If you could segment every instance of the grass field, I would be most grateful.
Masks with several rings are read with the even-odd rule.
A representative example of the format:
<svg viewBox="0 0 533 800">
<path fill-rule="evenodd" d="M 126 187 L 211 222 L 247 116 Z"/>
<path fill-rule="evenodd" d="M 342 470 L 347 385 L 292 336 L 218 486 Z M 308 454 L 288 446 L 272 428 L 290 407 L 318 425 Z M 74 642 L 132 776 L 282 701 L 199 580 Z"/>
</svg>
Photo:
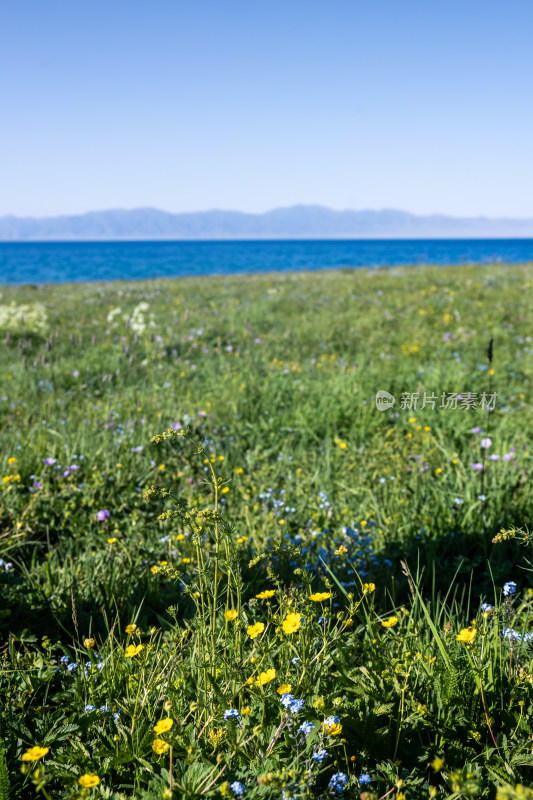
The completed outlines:
<svg viewBox="0 0 533 800">
<path fill-rule="evenodd" d="M 533 769 L 533 601 L 528 529 L 533 506 L 531 440 L 532 428 L 533 264 L 349 271 L 100 284 L 5 288 L 0 299 L 0 593 L 0 798 L 200 798 L 205 797 L 410 799 L 496 797 L 500 800 L 533 800 Z M 380 390 L 395 396 L 394 406 L 375 407 Z"/>
</svg>

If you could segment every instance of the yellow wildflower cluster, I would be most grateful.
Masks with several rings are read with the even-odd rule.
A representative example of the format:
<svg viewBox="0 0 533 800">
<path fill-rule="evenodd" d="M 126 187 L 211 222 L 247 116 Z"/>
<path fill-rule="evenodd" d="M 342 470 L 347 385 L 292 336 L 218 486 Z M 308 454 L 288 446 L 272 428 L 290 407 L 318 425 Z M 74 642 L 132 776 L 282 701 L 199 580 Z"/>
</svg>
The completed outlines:
<svg viewBox="0 0 533 800">
<path fill-rule="evenodd" d="M 262 633 L 265 627 L 264 623 L 259 622 L 252 625 L 248 626 L 247 633 L 251 639 L 255 639 L 259 635 Z"/>
<path fill-rule="evenodd" d="M 301 614 L 292 612 L 288 614 L 286 618 L 283 620 L 282 627 L 284 634 L 291 634 L 295 632 L 300 628 L 301 622 Z"/>
</svg>

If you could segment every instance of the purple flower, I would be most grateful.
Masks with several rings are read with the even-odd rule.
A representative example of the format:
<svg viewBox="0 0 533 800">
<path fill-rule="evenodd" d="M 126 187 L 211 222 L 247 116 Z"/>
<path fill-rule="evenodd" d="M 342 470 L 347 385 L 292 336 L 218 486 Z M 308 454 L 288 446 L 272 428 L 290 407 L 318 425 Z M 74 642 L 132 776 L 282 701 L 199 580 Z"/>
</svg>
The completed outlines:
<svg viewBox="0 0 533 800">
<path fill-rule="evenodd" d="M 483 432 L 481 428 L 477 426 L 475 428 L 474 426 L 471 430 L 472 433 L 479 434 Z"/>
<path fill-rule="evenodd" d="M 33 484 L 33 488 L 37 490 L 43 489 L 42 488 L 42 484 L 38 481 L 34 481 Z"/>
<path fill-rule="evenodd" d="M 502 456 L 502 460 L 506 462 L 512 460 L 514 456 L 514 453 L 512 452 L 508 452 L 510 453 L 507 453 Z"/>
<path fill-rule="evenodd" d="M 493 461 L 497 461 L 500 459 L 500 455 L 498 454 L 490 454 L 489 456 L 489 460 Z"/>
<path fill-rule="evenodd" d="M 41 460 L 44 465 L 52 465 L 56 463 L 56 459 L 54 458 L 45 458 Z"/>
<path fill-rule="evenodd" d="M 490 437 L 486 437 L 481 440 L 480 444 L 483 449 L 488 449 L 491 447 L 492 443 L 492 439 Z"/>
<path fill-rule="evenodd" d="M 104 521 L 110 517 L 110 511 L 106 509 L 102 510 L 97 511 L 97 517 L 98 521 Z"/>
<path fill-rule="evenodd" d="M 180 430 L 182 427 L 181 423 L 179 421 L 175 421 L 172 425 L 172 429 L 175 430 Z"/>
<path fill-rule="evenodd" d="M 135 447 L 130 448 L 130 452 L 137 453 L 143 452 L 142 451 L 144 446 L 140 445 Z"/>
<path fill-rule="evenodd" d="M 72 376 L 76 378 L 79 376 L 79 372 L 78 370 L 75 370 L 72 372 Z"/>
<path fill-rule="evenodd" d="M 471 466 L 474 470 L 479 471 L 483 470 L 484 469 L 484 465 L 482 463 L 476 462 L 474 463 L 472 463 Z"/>
</svg>

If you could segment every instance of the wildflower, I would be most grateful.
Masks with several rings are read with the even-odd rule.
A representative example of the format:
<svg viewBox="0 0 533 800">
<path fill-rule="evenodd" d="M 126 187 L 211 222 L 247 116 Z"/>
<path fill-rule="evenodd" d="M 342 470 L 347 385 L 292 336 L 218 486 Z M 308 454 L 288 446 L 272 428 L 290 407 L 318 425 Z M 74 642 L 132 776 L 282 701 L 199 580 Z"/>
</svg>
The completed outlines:
<svg viewBox="0 0 533 800">
<path fill-rule="evenodd" d="M 314 602 L 322 602 L 330 598 L 331 598 L 332 594 L 331 592 L 323 592 L 321 593 L 315 593 L 311 595 L 310 595 L 309 599 Z"/>
<path fill-rule="evenodd" d="M 256 598 L 261 599 L 269 599 L 275 595 L 275 590 L 265 590 L 256 595 Z"/>
<path fill-rule="evenodd" d="M 271 681 L 275 678 L 276 674 L 276 670 L 272 668 L 261 673 L 257 678 L 255 683 L 259 686 L 262 686 Z"/>
<path fill-rule="evenodd" d="M 471 430 L 472 433 L 478 434 L 482 433 L 482 429 L 478 426 L 474 427 Z"/>
<path fill-rule="evenodd" d="M 112 710 L 106 705 L 105 705 L 101 707 L 100 706 L 99 710 L 105 712 L 109 712 Z"/>
<path fill-rule="evenodd" d="M 374 592 L 375 590 L 375 584 L 373 583 L 367 583 L 363 584 L 363 594 L 369 594 Z"/>
<path fill-rule="evenodd" d="M 334 554 L 337 555 L 343 555 L 347 553 L 348 552 L 347 548 L 343 545 L 341 545 L 338 549 L 334 551 Z"/>
<path fill-rule="evenodd" d="M 98 775 L 94 774 L 85 774 L 79 777 L 78 783 L 84 788 L 89 788 L 96 787 L 100 783 L 100 779 Z"/>
<path fill-rule="evenodd" d="M 243 795 L 244 791 L 245 791 L 245 787 L 242 783 L 238 781 L 234 781 L 230 786 L 231 790 L 233 791 L 235 795 L 239 796 Z"/>
<path fill-rule="evenodd" d="M 341 733 L 342 729 L 342 724 L 340 723 L 340 719 L 336 715 L 332 715 L 327 717 L 322 724 L 322 728 L 323 732 L 331 736 L 337 735 Z"/>
<path fill-rule="evenodd" d="M 166 718 L 159 721 L 153 728 L 154 732 L 159 735 L 167 732 L 173 727 L 174 721 L 170 718 Z"/>
<path fill-rule="evenodd" d="M 461 630 L 459 634 L 455 637 L 457 641 L 462 642 L 466 644 L 471 644 L 475 637 L 477 632 L 475 627 L 471 626 Z"/>
<path fill-rule="evenodd" d="M 258 635 L 262 633 L 265 627 L 264 623 L 259 622 L 252 625 L 248 626 L 247 633 L 251 639 L 255 639 Z"/>
<path fill-rule="evenodd" d="M 284 683 L 277 688 L 277 693 L 281 695 L 288 693 L 290 693 L 292 689 L 292 685 L 290 684 Z"/>
<path fill-rule="evenodd" d="M 287 692 L 281 695 L 280 700 L 281 704 L 286 708 L 288 708 L 292 702 L 294 702 L 295 699 L 293 695 Z"/>
<path fill-rule="evenodd" d="M 126 633 L 131 635 L 132 634 L 136 631 L 138 626 L 136 624 L 132 623 L 127 626 L 126 625 L 125 631 Z"/>
<path fill-rule="evenodd" d="M 491 447 L 492 443 L 492 439 L 490 437 L 486 437 L 481 440 L 480 444 L 482 449 L 488 449 Z"/>
<path fill-rule="evenodd" d="M 69 671 L 73 671 L 77 669 L 78 669 L 78 664 L 73 662 L 67 666 L 67 670 Z"/>
<path fill-rule="evenodd" d="M 304 705 L 305 701 L 302 699 L 294 699 L 288 704 L 288 709 L 291 714 L 295 715 L 299 713 L 302 709 Z"/>
<path fill-rule="evenodd" d="M 286 634 L 291 634 L 297 631 L 300 627 L 302 618 L 300 614 L 292 612 L 288 614 L 282 624 L 283 632 Z"/>
<path fill-rule="evenodd" d="M 97 511 L 97 520 L 99 521 L 103 521 L 107 520 L 110 516 L 110 511 L 106 509 L 102 510 Z"/>
<path fill-rule="evenodd" d="M 249 716 L 251 712 L 251 708 L 249 706 L 245 706 L 247 707 L 242 708 L 242 712 L 241 712 L 243 716 Z"/>
<path fill-rule="evenodd" d="M 111 537 L 107 539 L 107 543 L 111 545 L 112 544 L 116 543 L 118 541 L 116 537 Z"/>
<path fill-rule="evenodd" d="M 227 720 L 234 719 L 238 719 L 240 716 L 240 712 L 236 709 L 231 709 L 231 708 L 224 711 L 224 719 Z"/>
<path fill-rule="evenodd" d="M 312 754 L 312 759 L 317 763 L 321 764 L 322 762 L 328 755 L 327 751 L 323 749 L 321 749 Z"/>
<path fill-rule="evenodd" d="M 63 655 L 59 660 L 60 660 L 60 663 L 67 664 L 69 663 L 69 658 L 67 655 Z"/>
<path fill-rule="evenodd" d="M 493 612 L 495 607 L 488 603 L 484 603 L 481 605 L 481 609 L 483 612 L 488 614 Z"/>
<path fill-rule="evenodd" d="M 343 793 L 342 792 L 348 782 L 348 776 L 341 772 L 339 772 L 334 774 L 331 778 L 329 782 L 329 787 L 339 793 Z"/>
<path fill-rule="evenodd" d="M 238 615 L 237 611 L 233 609 L 229 609 L 225 612 L 224 616 L 227 621 L 232 621 L 236 619 Z"/>
<path fill-rule="evenodd" d="M 435 772 L 439 772 L 441 770 L 445 763 L 444 758 L 439 757 L 435 757 L 431 764 Z"/>
<path fill-rule="evenodd" d="M 510 640 L 514 640 L 521 641 L 522 637 L 520 633 L 513 629 L 508 627 L 503 630 L 502 636 Z"/>
<path fill-rule="evenodd" d="M 513 595 L 515 594 L 517 590 L 517 586 L 515 582 L 514 581 L 510 581 L 505 584 L 503 588 L 503 593 L 504 597 L 508 597 Z"/>
<path fill-rule="evenodd" d="M 398 622 L 398 618 L 394 616 L 390 616 L 387 620 L 383 620 L 382 623 L 381 623 L 383 627 L 387 628 L 394 627 Z"/>
<path fill-rule="evenodd" d="M 95 642 L 94 638 L 86 638 L 84 641 L 84 646 L 88 649 L 90 649 L 94 647 L 95 646 Z"/>
<path fill-rule="evenodd" d="M 152 748 L 157 755 L 161 755 L 165 753 L 169 749 L 169 745 L 163 739 L 157 738 L 153 741 Z"/>
<path fill-rule="evenodd" d="M 95 706 L 90 704 L 86 704 L 84 708 L 84 712 L 88 712 L 93 711 L 95 710 Z"/>
<path fill-rule="evenodd" d="M 372 781 L 371 780 L 370 776 L 366 773 L 364 773 L 359 776 L 358 780 L 359 784 L 368 784 Z"/>
<path fill-rule="evenodd" d="M 308 736 L 310 732 L 314 729 L 315 726 L 310 722 L 303 722 L 298 729 L 298 733 L 302 733 L 306 736 Z"/>
<path fill-rule="evenodd" d="M 38 760 L 45 756 L 49 751 L 48 747 L 33 746 L 27 750 L 21 757 L 21 761 L 29 761 L 33 762 Z"/>
<path fill-rule="evenodd" d="M 328 620 L 326 617 L 322 616 L 321 616 L 317 619 L 317 623 L 321 625 L 323 625 L 327 624 Z"/>
<path fill-rule="evenodd" d="M 56 463 L 56 459 L 54 458 L 43 458 L 42 461 L 43 465 L 51 466 L 52 465 Z"/>
<path fill-rule="evenodd" d="M 301 662 L 301 658 L 297 657 L 293 657 L 290 662 L 294 665 L 300 664 Z"/>
<path fill-rule="evenodd" d="M 477 470 L 475 471 L 480 471 L 484 469 L 484 465 L 482 463 L 476 462 L 471 464 L 472 469 Z"/>
<path fill-rule="evenodd" d="M 132 658 L 136 656 L 136 655 L 140 653 L 144 646 L 140 644 L 136 646 L 134 645 L 128 645 L 128 646 L 125 651 L 125 657 L 128 658 Z"/>
</svg>

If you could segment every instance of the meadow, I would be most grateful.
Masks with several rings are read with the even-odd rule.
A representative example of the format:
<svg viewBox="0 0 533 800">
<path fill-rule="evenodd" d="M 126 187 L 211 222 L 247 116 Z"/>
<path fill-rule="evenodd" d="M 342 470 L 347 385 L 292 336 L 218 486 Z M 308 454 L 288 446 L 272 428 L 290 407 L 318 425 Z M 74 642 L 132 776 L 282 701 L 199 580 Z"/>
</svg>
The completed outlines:
<svg viewBox="0 0 533 800">
<path fill-rule="evenodd" d="M 0 299 L 0 800 L 8 798 L 195 798 L 417 800 L 485 797 L 500 800 L 533 800 L 533 678 L 533 595 L 529 528 L 532 505 L 531 403 L 533 264 L 325 271 L 311 273 L 2 288 Z M 379 391 L 393 395 L 395 402 L 376 406 Z"/>
</svg>

